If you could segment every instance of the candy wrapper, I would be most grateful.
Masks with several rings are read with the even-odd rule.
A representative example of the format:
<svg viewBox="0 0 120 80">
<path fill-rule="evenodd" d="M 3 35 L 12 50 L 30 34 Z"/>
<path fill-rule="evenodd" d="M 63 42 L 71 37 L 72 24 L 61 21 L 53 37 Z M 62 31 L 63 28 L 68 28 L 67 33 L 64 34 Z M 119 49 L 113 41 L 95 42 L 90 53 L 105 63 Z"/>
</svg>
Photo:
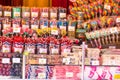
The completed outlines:
<svg viewBox="0 0 120 80">
<path fill-rule="evenodd" d="M 10 53 L 11 52 L 12 42 L 12 38 L 6 37 L 2 37 L 2 52 L 5 53 Z"/>
<path fill-rule="evenodd" d="M 56 19 L 52 19 L 51 21 L 50 19 L 50 27 L 53 28 L 57 28 L 58 21 Z"/>
<path fill-rule="evenodd" d="M 49 20 L 48 19 L 40 18 L 40 28 L 43 28 L 41 29 L 46 28 L 50 25 L 47 24 L 49 24 Z"/>
<path fill-rule="evenodd" d="M 34 45 L 36 45 L 36 41 L 30 38 L 28 38 L 25 44 L 25 50 L 29 52 L 30 53 L 31 53 L 35 54 L 35 50 L 36 46 Z"/>
<path fill-rule="evenodd" d="M 41 18 L 47 18 L 48 20 L 49 16 L 49 8 L 41 8 L 40 10 L 41 14 Z"/>
<path fill-rule="evenodd" d="M 58 17 L 59 21 L 61 19 L 66 19 L 66 14 L 67 12 L 65 8 L 58 8 L 58 12 L 59 16 L 58 15 L 59 19 Z"/>
<path fill-rule="evenodd" d="M 57 8 L 52 7 L 51 9 L 50 7 L 50 19 L 57 19 L 57 15 L 58 11 Z"/>
<path fill-rule="evenodd" d="M 65 30 L 66 31 L 67 30 L 67 26 L 68 24 L 66 20 L 59 20 L 58 23 L 58 25 L 61 30 Z"/>
<path fill-rule="evenodd" d="M 9 6 L 4 6 L 3 8 L 4 12 L 3 10 L 4 17 L 10 17 L 11 19 L 11 14 L 12 8 Z"/>
<path fill-rule="evenodd" d="M 51 37 L 50 40 L 49 47 L 49 51 L 50 53 L 48 54 L 55 54 L 53 55 L 60 54 L 60 42 L 56 39 L 53 37 Z"/>
<path fill-rule="evenodd" d="M 35 30 L 39 28 L 39 20 L 34 18 L 32 19 L 31 20 L 31 29 Z"/>
<path fill-rule="evenodd" d="M 13 19 L 12 21 L 13 33 L 20 33 L 21 31 L 21 19 L 20 18 L 18 19 Z"/>
<path fill-rule="evenodd" d="M 37 45 L 37 54 L 47 54 L 48 48 L 48 47 L 47 43 L 46 38 L 38 38 Z"/>
<path fill-rule="evenodd" d="M 30 18 L 30 8 L 28 7 L 22 7 L 22 18 Z"/>
<path fill-rule="evenodd" d="M 17 52 L 22 53 L 24 48 L 24 41 L 21 35 L 17 33 L 13 38 L 13 45 L 12 49 L 13 47 L 13 52 Z"/>
<path fill-rule="evenodd" d="M 30 27 L 30 19 L 26 18 L 24 19 L 22 19 L 22 29 L 29 29 Z"/>
<path fill-rule="evenodd" d="M 13 7 L 12 10 L 12 18 L 21 18 L 21 8 L 19 7 Z"/>
<path fill-rule="evenodd" d="M 39 18 L 39 8 L 34 7 L 32 8 L 31 9 L 31 18 Z"/>
<path fill-rule="evenodd" d="M 9 29 L 11 26 L 11 19 L 9 18 L 5 18 L 2 20 L 3 26 L 3 30 Z"/>
</svg>

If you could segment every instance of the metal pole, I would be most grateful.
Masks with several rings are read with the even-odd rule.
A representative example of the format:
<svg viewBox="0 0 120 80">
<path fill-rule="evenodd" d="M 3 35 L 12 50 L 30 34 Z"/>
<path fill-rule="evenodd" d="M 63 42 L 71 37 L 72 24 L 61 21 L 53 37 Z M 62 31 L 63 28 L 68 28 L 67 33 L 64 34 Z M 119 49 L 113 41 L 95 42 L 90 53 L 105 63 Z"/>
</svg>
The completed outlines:
<svg viewBox="0 0 120 80">
<path fill-rule="evenodd" d="M 81 80 L 84 80 L 84 69 L 85 63 L 84 65 L 85 61 L 85 42 L 83 42 L 82 45 L 82 73 Z"/>
<path fill-rule="evenodd" d="M 23 55 L 23 60 L 22 71 L 22 79 L 25 79 L 25 63 L 26 65 L 25 60 L 25 55 Z"/>
</svg>

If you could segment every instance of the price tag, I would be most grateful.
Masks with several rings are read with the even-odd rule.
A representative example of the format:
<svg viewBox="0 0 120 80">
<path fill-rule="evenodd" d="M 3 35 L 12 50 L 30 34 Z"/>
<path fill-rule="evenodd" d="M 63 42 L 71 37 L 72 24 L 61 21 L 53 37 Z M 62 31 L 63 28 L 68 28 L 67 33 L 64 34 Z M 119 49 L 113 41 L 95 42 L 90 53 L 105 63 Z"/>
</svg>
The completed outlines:
<svg viewBox="0 0 120 80">
<path fill-rule="evenodd" d="M 3 64 L 7 64 L 10 63 L 10 58 L 2 58 L 2 62 Z"/>
<path fill-rule="evenodd" d="M 15 27 L 17 28 L 13 28 L 13 32 L 16 33 L 20 33 L 20 27 Z"/>
<path fill-rule="evenodd" d="M 47 53 L 47 49 L 45 48 L 41 48 L 39 49 L 40 51 L 38 52 L 43 53 Z"/>
<path fill-rule="evenodd" d="M 63 58 L 63 63 L 68 64 L 70 63 L 70 58 Z"/>
<path fill-rule="evenodd" d="M 17 52 L 22 53 L 22 48 L 14 48 L 14 52 Z"/>
<path fill-rule="evenodd" d="M 30 53 L 35 53 L 35 48 L 27 48 L 27 51 Z"/>
<path fill-rule="evenodd" d="M 116 22 L 120 22 L 120 18 L 118 18 L 117 17 Z"/>
<path fill-rule="evenodd" d="M 66 30 L 66 26 L 60 26 L 60 29 L 62 29 Z"/>
<path fill-rule="evenodd" d="M 3 24 L 3 29 L 7 29 L 11 27 L 11 25 L 9 24 Z"/>
<path fill-rule="evenodd" d="M 18 24 L 13 24 L 13 28 L 20 27 L 20 25 Z"/>
<path fill-rule="evenodd" d="M 38 78 L 41 79 L 45 79 L 46 77 L 46 73 L 38 73 Z"/>
<path fill-rule="evenodd" d="M 14 16 L 16 17 L 20 17 L 20 12 L 14 12 Z"/>
<path fill-rule="evenodd" d="M 73 77 L 73 72 L 66 72 L 66 77 Z"/>
<path fill-rule="evenodd" d="M 104 9 L 110 10 L 111 6 L 106 4 L 104 5 Z"/>
<path fill-rule="evenodd" d="M 65 18 L 66 17 L 66 13 L 60 13 L 60 18 Z"/>
<path fill-rule="evenodd" d="M 116 46 L 109 46 L 109 49 L 116 49 Z"/>
<path fill-rule="evenodd" d="M 4 14 L 4 16 L 10 17 L 11 16 L 11 12 L 9 11 L 5 11 Z"/>
<path fill-rule="evenodd" d="M 59 53 L 59 49 L 57 49 L 53 48 L 52 50 L 52 54 L 57 53 Z"/>
<path fill-rule="evenodd" d="M 38 12 L 32 12 L 31 15 L 33 17 L 38 17 Z"/>
<path fill-rule="evenodd" d="M 58 30 L 51 30 L 51 34 L 56 35 L 58 35 Z"/>
<path fill-rule="evenodd" d="M 113 27 L 115 28 L 110 28 L 110 32 L 113 34 L 114 33 L 118 33 L 117 27 Z"/>
<path fill-rule="evenodd" d="M 92 60 L 92 65 L 99 65 L 99 61 L 97 60 L 93 61 Z"/>
<path fill-rule="evenodd" d="M 75 27 L 73 26 L 69 26 L 68 29 L 68 31 L 75 31 Z"/>
<path fill-rule="evenodd" d="M 64 49 L 64 53 L 70 53 L 71 50 L 69 49 Z"/>
<path fill-rule="evenodd" d="M 48 13 L 46 12 L 44 12 L 40 15 L 43 17 L 48 17 Z"/>
<path fill-rule="evenodd" d="M 23 30 L 24 29 L 29 28 L 29 25 L 22 25 Z"/>
<path fill-rule="evenodd" d="M 44 58 L 40 58 L 39 60 L 39 64 L 46 64 L 47 62 L 48 61 Z"/>
<path fill-rule="evenodd" d="M 31 25 L 31 29 L 35 30 L 38 29 L 38 25 Z"/>
<path fill-rule="evenodd" d="M 14 63 L 20 63 L 20 58 L 13 58 L 12 61 Z"/>
<path fill-rule="evenodd" d="M 30 13 L 28 12 L 24 12 L 24 17 L 30 17 Z"/>
<path fill-rule="evenodd" d="M 10 48 L 8 47 L 3 47 L 2 50 L 3 53 L 7 53 L 10 52 Z"/>
<path fill-rule="evenodd" d="M 51 18 L 56 18 L 57 17 L 57 13 L 55 13 L 51 12 L 50 15 Z"/>
</svg>

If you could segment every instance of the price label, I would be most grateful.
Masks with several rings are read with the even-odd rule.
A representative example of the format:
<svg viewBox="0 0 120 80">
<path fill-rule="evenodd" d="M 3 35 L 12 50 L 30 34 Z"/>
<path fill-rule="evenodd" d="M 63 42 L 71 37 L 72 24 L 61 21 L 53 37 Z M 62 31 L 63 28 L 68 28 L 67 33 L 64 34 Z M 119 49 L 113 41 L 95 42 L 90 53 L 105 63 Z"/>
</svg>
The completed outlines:
<svg viewBox="0 0 120 80">
<path fill-rule="evenodd" d="M 51 30 L 51 34 L 56 35 L 58 35 L 58 30 Z"/>
<path fill-rule="evenodd" d="M 11 25 L 9 24 L 3 24 L 3 29 L 7 29 L 11 27 Z"/>
<path fill-rule="evenodd" d="M 20 24 L 13 24 L 13 28 L 20 27 Z"/>
<path fill-rule="evenodd" d="M 66 72 L 66 77 L 73 77 L 73 72 Z"/>
<path fill-rule="evenodd" d="M 31 25 L 31 29 L 35 30 L 38 29 L 38 25 Z"/>
<path fill-rule="evenodd" d="M 71 50 L 69 49 L 64 49 L 64 53 L 70 53 Z"/>
<path fill-rule="evenodd" d="M 5 11 L 4 14 L 4 16 L 10 17 L 11 16 L 11 12 L 9 11 Z"/>
<path fill-rule="evenodd" d="M 104 9 L 110 10 L 111 6 L 106 4 L 104 5 Z"/>
<path fill-rule="evenodd" d="M 20 63 L 20 58 L 13 58 L 12 61 L 14 63 Z"/>
<path fill-rule="evenodd" d="M 43 53 L 47 53 L 47 49 L 45 48 L 40 48 L 40 51 L 38 52 Z"/>
<path fill-rule="evenodd" d="M 66 30 L 66 26 L 60 26 L 60 29 L 62 29 Z"/>
<path fill-rule="evenodd" d="M 116 22 L 120 22 L 120 18 L 118 18 L 117 17 Z"/>
<path fill-rule="evenodd" d="M 20 33 L 20 27 L 15 27 L 17 28 L 13 28 L 13 32 L 16 33 Z"/>
<path fill-rule="evenodd" d="M 60 13 L 60 18 L 65 18 L 66 17 L 66 13 Z"/>
<path fill-rule="evenodd" d="M 57 13 L 52 13 L 54 12 L 50 13 L 51 18 L 56 18 L 57 17 Z"/>
<path fill-rule="evenodd" d="M 23 15 L 24 13 L 24 17 L 30 17 L 30 13 L 28 12 L 24 12 Z"/>
<path fill-rule="evenodd" d="M 52 54 L 59 53 L 59 49 L 54 49 L 53 47 L 52 52 Z"/>
<path fill-rule="evenodd" d="M 14 48 L 14 52 L 17 52 L 22 53 L 22 48 Z"/>
<path fill-rule="evenodd" d="M 70 63 L 70 58 L 63 58 L 63 63 L 68 64 Z"/>
<path fill-rule="evenodd" d="M 44 12 L 40 15 L 43 17 L 48 17 L 48 13 L 46 12 Z"/>
<path fill-rule="evenodd" d="M 20 17 L 20 12 L 14 12 L 14 16 L 16 17 Z"/>
<path fill-rule="evenodd" d="M 29 28 L 29 25 L 22 25 L 23 30 L 24 29 Z"/>
<path fill-rule="evenodd" d="M 2 50 L 3 53 L 7 53 L 10 52 L 10 48 L 8 47 L 3 47 Z"/>
<path fill-rule="evenodd" d="M 97 60 L 93 61 L 92 60 L 92 65 L 99 65 L 99 61 Z"/>
<path fill-rule="evenodd" d="M 109 46 L 109 49 L 116 49 L 116 46 Z"/>
<path fill-rule="evenodd" d="M 38 12 L 32 12 L 31 15 L 33 17 L 38 17 Z"/>
<path fill-rule="evenodd" d="M 115 28 L 110 28 L 110 32 L 113 34 L 114 33 L 118 33 L 117 27 L 113 27 Z"/>
<path fill-rule="evenodd" d="M 35 48 L 27 48 L 27 51 L 30 53 L 35 53 Z"/>
<path fill-rule="evenodd" d="M 38 78 L 41 79 L 45 79 L 46 77 L 46 73 L 38 73 Z"/>
<path fill-rule="evenodd" d="M 39 64 L 46 64 L 47 62 L 48 61 L 44 58 L 40 58 L 39 60 Z"/>
<path fill-rule="evenodd" d="M 2 62 L 3 64 L 7 64 L 10 63 L 10 58 L 2 58 Z"/>
<path fill-rule="evenodd" d="M 75 27 L 73 26 L 69 26 L 68 29 L 68 31 L 75 31 Z"/>
</svg>

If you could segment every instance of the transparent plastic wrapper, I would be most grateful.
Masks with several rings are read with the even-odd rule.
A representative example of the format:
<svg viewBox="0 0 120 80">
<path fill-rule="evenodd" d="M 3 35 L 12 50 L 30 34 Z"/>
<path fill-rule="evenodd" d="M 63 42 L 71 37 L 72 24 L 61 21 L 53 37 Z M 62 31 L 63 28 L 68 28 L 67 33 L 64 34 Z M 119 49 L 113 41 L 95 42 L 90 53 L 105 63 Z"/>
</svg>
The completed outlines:
<svg viewBox="0 0 120 80">
<path fill-rule="evenodd" d="M 61 19 L 66 19 L 67 15 L 66 17 L 67 14 L 67 12 L 66 8 L 58 8 L 58 17 L 59 21 Z"/>
<path fill-rule="evenodd" d="M 46 28 L 49 26 L 49 20 L 44 18 L 40 18 L 40 27 L 41 29 Z"/>
<path fill-rule="evenodd" d="M 62 30 L 68 31 L 67 30 L 68 23 L 66 19 L 64 20 L 59 20 L 58 23 L 58 27 Z"/>
<path fill-rule="evenodd" d="M 51 21 L 50 19 L 50 28 L 57 28 L 58 26 L 57 27 L 58 21 L 56 19 L 52 19 Z"/>
<path fill-rule="evenodd" d="M 30 19 L 28 18 L 23 18 L 22 21 L 22 28 L 23 30 L 31 28 L 30 27 Z"/>
<path fill-rule="evenodd" d="M 3 10 L 3 15 L 4 17 L 8 17 L 11 18 L 12 8 L 13 7 L 8 6 L 4 6 L 3 8 L 4 12 Z"/>
<path fill-rule="evenodd" d="M 13 7 L 12 10 L 12 18 L 21 18 L 21 8 L 19 7 Z"/>
<path fill-rule="evenodd" d="M 50 8 L 50 19 L 56 19 L 57 21 L 58 13 L 58 9 L 54 7 Z"/>
<path fill-rule="evenodd" d="M 9 18 L 3 18 L 2 23 L 3 27 L 3 31 L 4 30 L 11 28 L 11 19 Z"/>
<path fill-rule="evenodd" d="M 30 18 L 30 8 L 28 7 L 22 7 L 22 18 Z"/>
<path fill-rule="evenodd" d="M 39 14 L 40 12 L 39 8 L 33 7 L 31 9 L 31 18 L 39 18 Z"/>
<path fill-rule="evenodd" d="M 41 12 L 40 18 L 44 18 L 49 19 L 49 8 L 45 7 L 46 8 L 40 8 L 40 14 Z"/>
<path fill-rule="evenodd" d="M 31 21 L 31 29 L 35 30 L 38 29 L 39 29 L 39 20 L 35 18 L 32 18 Z"/>
</svg>

